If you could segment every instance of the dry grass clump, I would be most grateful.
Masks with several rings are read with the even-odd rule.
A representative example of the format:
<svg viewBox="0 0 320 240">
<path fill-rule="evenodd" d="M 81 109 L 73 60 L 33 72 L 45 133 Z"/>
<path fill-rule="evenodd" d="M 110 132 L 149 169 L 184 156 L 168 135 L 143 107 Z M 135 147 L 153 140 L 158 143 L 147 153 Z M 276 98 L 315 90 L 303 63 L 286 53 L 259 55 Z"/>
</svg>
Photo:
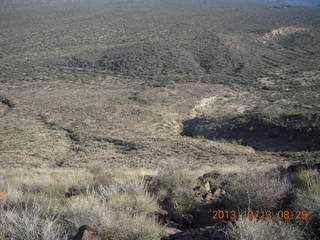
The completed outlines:
<svg viewBox="0 0 320 240">
<path fill-rule="evenodd" d="M 115 182 L 114 185 L 106 186 L 99 186 L 98 191 L 91 193 L 86 196 L 82 195 L 73 198 L 69 200 L 66 215 L 71 223 L 73 224 L 72 228 L 76 230 L 79 226 L 90 223 L 91 226 L 98 230 L 103 237 L 110 239 L 124 240 L 129 239 L 159 239 L 164 231 L 164 227 L 159 224 L 152 216 L 159 208 L 157 200 L 149 195 L 146 191 L 144 183 L 139 177 L 137 179 L 125 181 L 123 178 L 121 182 Z"/>
<path fill-rule="evenodd" d="M 108 202 L 108 206 L 115 210 L 122 211 L 126 211 L 137 214 L 145 213 L 147 214 L 156 212 L 159 208 L 155 199 L 150 196 L 150 195 L 146 193 L 139 195 L 135 195 L 131 193 L 120 193 L 118 194 L 113 196 Z"/>
<path fill-rule="evenodd" d="M 138 213 L 142 212 L 149 213 L 154 212 L 158 210 L 157 200 L 149 194 L 145 184 L 145 182 L 140 172 L 134 172 L 130 173 L 126 171 L 116 173 L 114 172 L 112 173 L 107 171 L 105 176 L 108 176 L 108 180 L 99 182 L 100 181 L 95 181 L 95 191 L 99 196 L 103 200 L 108 200 L 108 206 L 116 210 L 130 211 L 131 212 Z M 97 175 L 104 176 L 101 172 Z M 99 177 L 101 181 L 102 177 Z"/>
<path fill-rule="evenodd" d="M 148 214 L 153 213 L 159 210 L 159 207 L 157 203 L 157 200 L 148 193 L 143 178 L 138 177 L 134 179 L 127 179 L 123 178 L 119 179 L 115 179 L 113 184 L 109 186 L 99 186 L 97 193 L 101 196 L 99 197 L 108 201 L 108 206 L 114 210 L 119 211 L 124 211 L 136 214 L 140 214 L 143 213 Z"/>
<path fill-rule="evenodd" d="M 31 170 L 28 174 L 12 174 L 4 177 L 7 181 L 1 186 L 9 196 L 2 205 L 2 211 L 0 215 L 0 236 L 7 236 L 11 239 L 21 240 L 46 239 L 70 239 L 82 225 L 88 225 L 97 230 L 103 239 L 114 239 L 118 240 L 135 239 L 160 239 L 164 232 L 164 226 L 160 225 L 154 217 L 154 213 L 159 209 L 157 199 L 149 195 L 140 172 L 130 174 L 126 171 L 122 173 L 113 173 L 105 170 L 100 172 L 101 177 L 105 174 L 109 177 L 108 181 L 97 181 L 89 171 L 81 171 L 82 175 L 76 176 L 77 172 L 73 173 L 61 171 L 54 172 L 50 170 L 41 172 Z M 66 199 L 63 192 L 73 186 L 77 188 L 86 187 L 86 191 L 79 191 L 77 195 Z"/>
<path fill-rule="evenodd" d="M 228 235 L 230 239 L 243 240 L 264 240 L 268 239 L 285 240 L 300 240 L 304 239 L 303 232 L 296 227 L 287 223 L 279 221 L 274 221 L 270 219 L 267 220 L 249 219 L 242 216 L 233 224 L 231 223 L 228 224 Z"/>
<path fill-rule="evenodd" d="M 90 223 L 90 225 L 98 231 L 104 239 L 115 239 L 119 240 L 134 239 L 140 240 L 145 239 L 159 239 L 164 231 L 164 227 L 159 224 L 148 212 L 143 212 L 137 213 L 133 206 L 135 204 L 134 199 L 131 203 L 131 206 L 126 208 L 121 207 L 121 202 L 117 204 L 120 206 L 115 209 L 112 202 L 110 205 L 109 201 L 102 201 L 98 196 L 89 195 L 91 196 L 81 196 L 71 199 L 67 206 L 65 215 L 71 224 L 70 228 L 75 231 L 82 225 Z M 130 199 L 129 198 L 125 204 L 130 204 Z"/>
<path fill-rule="evenodd" d="M 228 193 L 230 193 L 230 203 L 232 207 L 243 209 L 274 209 L 278 207 L 281 201 L 290 191 L 290 186 L 287 180 L 276 177 L 269 176 L 262 173 L 253 173 L 242 173 L 239 177 L 234 179 L 231 183 L 227 190 Z"/>
<path fill-rule="evenodd" d="M 298 187 L 296 190 L 296 200 L 294 206 L 296 210 L 306 210 L 310 216 L 304 222 L 300 223 L 307 233 L 310 239 L 319 239 L 320 233 L 320 174 L 319 170 L 313 169 L 304 169 L 295 174 L 293 181 Z"/>
<path fill-rule="evenodd" d="M 123 211 L 117 214 L 117 217 L 113 220 L 113 224 L 110 227 L 107 235 L 109 239 L 116 240 L 158 240 L 164 235 L 165 231 L 165 227 L 160 225 L 155 218 L 145 214 L 133 214 L 133 215 L 128 212 Z"/>
<path fill-rule="evenodd" d="M 0 234 L 7 236 L 11 239 L 20 240 L 58 240 L 67 239 L 67 235 L 65 230 L 59 222 L 59 215 L 56 214 L 57 212 L 53 210 L 51 203 L 42 203 L 29 200 L 22 204 L 13 206 L 7 205 L 5 210 L 1 211 L 0 216 Z"/>
<path fill-rule="evenodd" d="M 59 171 L 54 171 L 50 170 L 44 171 L 36 170 L 38 171 L 32 171 L 27 174 L 23 174 L 16 176 L 11 176 L 7 181 L 11 186 L 23 192 L 28 193 L 40 193 L 48 196 L 49 197 L 57 197 L 61 196 L 71 187 L 75 186 L 78 188 L 86 188 L 91 184 L 93 176 L 84 171 L 79 172 L 73 171 L 67 171 L 63 170 Z"/>
<path fill-rule="evenodd" d="M 152 175 L 156 174 L 156 171 L 152 170 L 142 169 L 128 169 L 124 168 L 120 169 L 114 169 L 110 170 L 98 165 L 94 166 L 92 166 L 89 170 L 90 175 L 91 173 L 92 179 L 92 186 L 97 189 L 98 187 L 103 186 L 107 186 L 109 187 L 116 184 L 117 185 L 121 184 L 125 186 L 128 182 L 130 185 L 130 180 L 134 180 L 138 178 L 142 179 L 143 176 L 148 175 Z"/>
<path fill-rule="evenodd" d="M 296 183 L 297 181 L 299 185 L 297 192 L 296 207 L 300 209 L 305 209 L 309 211 L 311 213 L 316 213 L 320 215 L 320 172 L 317 170 L 308 169 L 310 170 L 302 170 L 296 174 L 295 179 Z"/>
<path fill-rule="evenodd" d="M 309 211 L 311 213 L 316 213 L 320 215 L 320 173 L 318 170 L 314 170 L 310 169 L 312 170 L 303 170 L 296 174 L 295 177 L 295 181 L 298 182 L 299 187 L 297 189 L 297 194 L 296 207 L 301 209 L 305 209 Z"/>
<path fill-rule="evenodd" d="M 165 174 L 159 176 L 160 180 L 160 199 L 163 199 L 167 197 L 170 197 L 174 204 L 174 208 L 179 212 L 183 212 L 187 213 L 195 209 L 197 205 L 195 201 L 193 200 L 192 196 L 193 192 L 193 188 L 197 185 L 197 179 L 198 175 L 196 171 L 189 170 L 185 168 Z"/>
<path fill-rule="evenodd" d="M 141 194 L 146 192 L 145 181 L 144 183 L 143 178 L 138 177 L 134 178 L 129 178 L 121 176 L 119 176 L 113 178 L 108 185 L 100 185 L 97 192 L 102 196 L 108 199 L 112 198 L 113 195 L 123 192 L 129 192 L 136 195 Z"/>
<path fill-rule="evenodd" d="M 67 202 L 66 207 L 64 211 L 64 215 L 68 221 L 69 225 L 69 229 L 75 233 L 79 227 L 83 225 L 89 225 L 98 231 L 102 234 L 106 234 L 107 231 L 106 226 L 111 225 L 111 220 L 113 213 L 108 207 L 105 202 L 100 201 L 96 196 L 92 195 L 85 196 L 82 195 L 72 198 Z"/>
</svg>

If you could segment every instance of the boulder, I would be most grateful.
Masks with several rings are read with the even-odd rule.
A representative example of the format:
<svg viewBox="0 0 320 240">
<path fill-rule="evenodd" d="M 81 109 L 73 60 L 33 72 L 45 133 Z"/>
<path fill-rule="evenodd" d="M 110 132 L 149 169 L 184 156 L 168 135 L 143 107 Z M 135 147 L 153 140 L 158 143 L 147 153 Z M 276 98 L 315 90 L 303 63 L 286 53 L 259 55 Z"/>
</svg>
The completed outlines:
<svg viewBox="0 0 320 240">
<path fill-rule="evenodd" d="M 81 194 L 81 190 L 75 187 L 70 187 L 66 193 L 65 191 L 65 197 L 68 198 L 73 197 L 71 196 L 76 196 Z"/>
<path fill-rule="evenodd" d="M 76 235 L 73 239 L 74 240 L 101 240 L 101 238 L 96 230 L 92 229 L 90 226 L 84 225 L 80 227 Z"/>
</svg>

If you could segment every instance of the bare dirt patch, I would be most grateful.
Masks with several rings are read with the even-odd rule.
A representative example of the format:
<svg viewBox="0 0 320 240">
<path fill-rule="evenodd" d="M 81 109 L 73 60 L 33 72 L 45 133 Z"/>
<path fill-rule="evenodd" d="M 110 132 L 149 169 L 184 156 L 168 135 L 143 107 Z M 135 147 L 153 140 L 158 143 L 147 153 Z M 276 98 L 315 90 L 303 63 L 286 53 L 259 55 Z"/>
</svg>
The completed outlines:
<svg viewBox="0 0 320 240">
<path fill-rule="evenodd" d="M 203 116 L 210 117 L 212 116 L 217 117 L 227 115 L 237 115 L 242 114 L 247 111 L 253 108 L 258 102 L 258 98 L 252 94 L 248 92 L 240 90 L 236 91 L 229 88 L 219 88 L 212 96 L 205 98 L 201 99 L 200 102 L 193 107 L 190 113 L 191 117 L 199 117 Z"/>
</svg>

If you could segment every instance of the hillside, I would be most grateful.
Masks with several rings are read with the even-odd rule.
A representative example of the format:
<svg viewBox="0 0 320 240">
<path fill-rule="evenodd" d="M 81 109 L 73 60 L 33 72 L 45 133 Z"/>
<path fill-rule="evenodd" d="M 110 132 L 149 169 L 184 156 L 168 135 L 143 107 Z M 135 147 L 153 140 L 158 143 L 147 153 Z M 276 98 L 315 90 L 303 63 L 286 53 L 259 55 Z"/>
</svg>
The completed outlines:
<svg viewBox="0 0 320 240">
<path fill-rule="evenodd" d="M 0 4 L 0 165 L 0 209 L 0 239 L 13 240 L 73 239 L 82 224 L 88 224 L 101 234 L 103 240 L 158 240 L 201 239 L 227 240 L 226 231 L 233 240 L 243 233 L 247 240 L 276 239 L 280 231 L 289 239 L 318 239 L 319 205 L 320 109 L 320 11 L 317 1 L 193 0 L 92 0 L 2 0 Z M 234 209 L 250 210 L 253 206 L 255 210 L 292 211 L 309 211 L 312 217 L 296 222 L 294 218 L 284 222 L 273 219 L 250 221 L 243 218 L 213 221 L 208 212 L 218 208 L 227 211 Z M 38 226 L 45 226 L 35 238 L 29 227 L 19 228 L 29 219 L 43 221 Z M 260 234 L 245 235 L 252 226 Z M 51 220 L 57 235 L 50 232 Z M 30 216 L 28 209 L 33 209 L 37 215 Z M 44 229 L 49 229 L 48 237 L 43 237 Z"/>
<path fill-rule="evenodd" d="M 134 4 L 112 1 L 90 4 L 68 1 L 47 7 L 44 1 L 29 3 L 35 6 L 21 13 L 18 5 L 1 14 L 1 73 L 0 77 L 2 102 L 1 133 L 6 135 L 2 139 L 1 161 L 6 165 L 34 164 L 78 166 L 90 161 L 103 161 L 107 164 L 122 164 L 127 161 L 136 166 L 147 161 L 156 161 L 155 156 L 178 157 L 193 162 L 194 155 L 206 162 L 221 158 L 220 152 L 231 151 L 238 154 L 252 150 L 244 146 L 208 141 L 204 144 L 200 140 L 182 137 L 184 121 L 192 119 L 192 109 L 205 98 L 216 97 L 215 104 L 207 105 L 210 114 L 201 116 L 213 122 L 215 118 L 235 118 L 227 114 L 235 110 L 245 114 L 242 109 L 259 108 L 262 113 L 271 116 L 297 114 L 305 111 L 316 114 L 319 110 L 319 71 L 320 49 L 317 43 L 320 38 L 318 23 L 320 15 L 317 9 L 296 7 L 284 8 L 274 8 L 272 4 L 250 4 L 245 1 L 211 1 L 200 3 L 191 0 L 182 5 L 178 0 L 171 3 L 135 1 Z M 135 150 L 128 151 L 122 145 L 133 145 Z M 239 139 L 234 134 L 224 139 Z"/>
</svg>

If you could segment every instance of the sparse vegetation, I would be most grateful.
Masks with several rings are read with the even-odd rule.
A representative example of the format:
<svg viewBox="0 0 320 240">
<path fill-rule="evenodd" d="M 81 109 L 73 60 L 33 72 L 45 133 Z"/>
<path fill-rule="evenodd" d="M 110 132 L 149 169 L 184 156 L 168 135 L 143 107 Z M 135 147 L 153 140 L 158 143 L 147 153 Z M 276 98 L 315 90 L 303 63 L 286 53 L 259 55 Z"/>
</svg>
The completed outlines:
<svg viewBox="0 0 320 240">
<path fill-rule="evenodd" d="M 14 174 L 17 170 L 6 173 L 2 172 L 4 179 L 1 189 L 8 194 L 1 206 L 2 210 L 0 217 L 1 225 L 0 234 L 14 239 L 70 239 L 82 225 L 89 225 L 97 230 L 103 239 L 160 239 L 165 237 L 167 230 L 165 223 L 158 218 L 156 214 L 165 214 L 166 222 L 175 221 L 181 227 L 197 224 L 198 209 L 203 209 L 206 213 L 205 218 L 219 229 L 225 229 L 231 239 L 250 239 L 257 240 L 261 238 L 282 239 L 304 239 L 303 236 L 307 236 L 311 239 L 317 239 L 319 212 L 319 171 L 310 169 L 302 170 L 289 176 L 289 180 L 280 180 L 280 173 L 266 174 L 265 172 L 253 173 L 251 168 L 244 165 L 238 169 L 226 169 L 218 174 L 217 169 L 210 173 L 213 168 L 205 167 L 192 168 L 180 167 L 166 174 L 161 171 L 153 172 L 141 169 L 136 171 L 130 170 L 108 170 L 96 167 L 89 170 L 81 170 L 80 174 L 72 175 L 78 170 L 51 170 L 41 171 L 31 169 L 27 175 Z M 217 204 L 219 209 L 236 210 L 239 214 L 246 210 L 269 211 L 275 212 L 285 208 L 290 211 L 305 210 L 309 217 L 298 220 L 273 218 L 267 219 L 250 218 L 239 215 L 239 219 L 226 219 L 219 223 L 212 220 L 201 200 L 207 198 L 211 192 L 218 198 L 212 197 L 210 208 Z M 216 186 L 222 186 L 223 191 L 217 195 Z M 152 176 L 153 181 L 146 180 L 147 176 Z M 293 185 L 297 187 L 296 191 L 292 192 Z M 202 195 L 195 193 L 201 189 Z M 64 179 L 63 184 L 59 179 Z"/>
<path fill-rule="evenodd" d="M 285 179 L 281 179 L 277 177 L 272 177 L 268 176 L 263 173 L 244 173 L 246 174 L 241 174 L 239 178 L 232 181 L 229 191 L 231 195 L 230 198 L 230 207 L 234 209 L 250 209 L 259 210 L 264 209 L 273 210 L 281 208 L 281 200 L 285 198 L 290 192 L 290 186 Z"/>
<path fill-rule="evenodd" d="M 145 184 L 141 177 L 131 172 L 130 175 L 125 177 L 125 171 L 118 175 L 109 175 L 108 183 L 103 181 L 98 184 L 97 182 L 89 172 L 82 172 L 82 175 L 68 179 L 70 173 L 64 171 L 55 173 L 49 170 L 52 182 L 44 182 L 48 177 L 45 172 L 38 173 L 33 172 L 28 176 L 17 176 L 9 179 L 10 184 L 7 186 L 8 198 L 5 200 L 0 217 L 1 223 L 0 233 L 5 236 L 16 239 L 68 239 L 78 230 L 80 226 L 88 224 L 98 230 L 104 239 L 159 239 L 164 233 L 164 227 L 159 224 L 153 215 L 159 208 L 157 200 L 150 195 L 145 188 Z M 76 193 L 76 195 L 66 199 L 64 191 L 54 191 L 55 194 L 49 194 L 46 191 L 50 185 L 50 189 L 56 188 L 60 190 L 59 179 L 64 175 L 65 187 L 68 186 L 79 189 L 83 188 L 81 183 L 86 182 L 85 191 Z M 34 184 L 42 182 L 41 186 Z M 53 186 L 52 183 L 58 184 Z M 31 181 L 32 177 L 36 177 Z"/>
<path fill-rule="evenodd" d="M 72 239 L 82 225 L 89 225 L 105 240 L 141 240 L 218 239 L 226 239 L 228 232 L 231 239 L 319 239 L 319 204 L 320 110 L 320 33 L 318 8 L 282 4 L 278 1 L 218 0 L 211 1 L 183 0 L 162 1 L 154 0 L 117 1 L 113 0 L 1 0 L 0 8 L 0 165 L 0 239 L 11 240 Z M 294 212 L 301 210 L 308 212 L 309 219 L 271 219 L 213 219 L 209 212 L 215 209 L 232 210 L 286 210 Z M 297 171 L 292 162 L 311 165 Z M 307 1 L 314 5 L 318 0 Z"/>
<path fill-rule="evenodd" d="M 248 240 L 255 240 L 272 239 L 285 240 L 289 239 L 296 240 L 300 240 L 304 239 L 303 232 L 298 229 L 298 228 L 286 223 L 278 221 L 270 220 L 264 220 L 250 219 L 241 217 L 233 224 L 229 223 L 229 229 L 228 233 L 231 239 Z"/>
<path fill-rule="evenodd" d="M 193 211 L 197 208 L 197 204 L 192 198 L 193 188 L 197 185 L 196 177 L 192 171 L 181 170 L 177 170 L 167 174 L 162 175 L 160 179 L 159 187 L 161 188 L 161 193 L 160 198 L 165 198 L 170 197 L 176 211 L 183 213 L 187 213 Z"/>
</svg>

